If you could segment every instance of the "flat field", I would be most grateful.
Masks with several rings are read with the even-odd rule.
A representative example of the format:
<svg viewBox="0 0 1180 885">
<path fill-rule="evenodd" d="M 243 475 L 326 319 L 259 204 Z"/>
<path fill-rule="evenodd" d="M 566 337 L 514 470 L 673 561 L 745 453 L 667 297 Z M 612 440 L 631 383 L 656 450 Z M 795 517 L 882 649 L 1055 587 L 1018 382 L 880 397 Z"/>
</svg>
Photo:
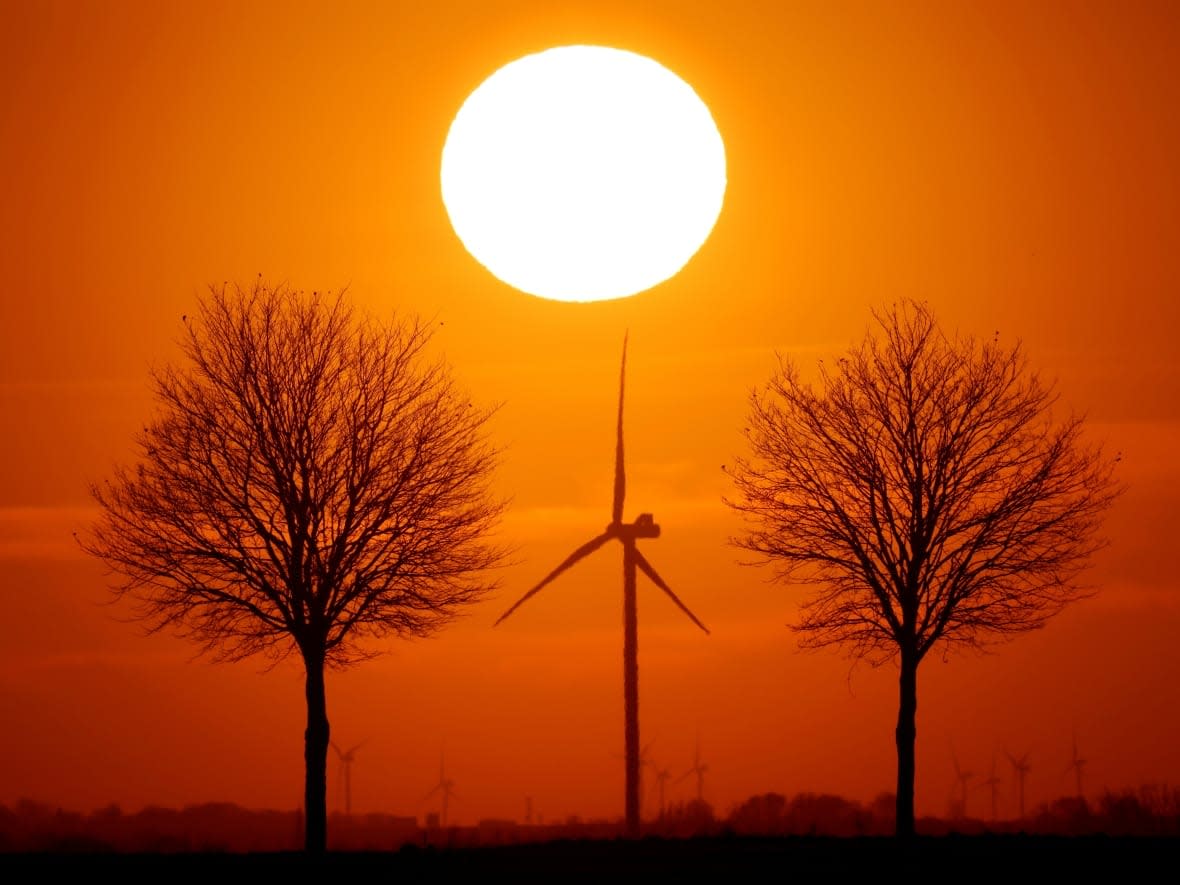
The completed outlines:
<svg viewBox="0 0 1180 885">
<path fill-rule="evenodd" d="M 68 852 L 0 854 L 0 873 L 18 874 L 8 882 L 46 881 L 60 874 L 81 875 L 96 881 L 192 881 L 196 879 L 257 882 L 268 876 L 337 876 L 368 876 L 367 882 L 396 881 L 599 882 L 611 885 L 627 882 L 653 883 L 676 875 L 694 883 L 714 878 L 724 882 L 763 881 L 822 881 L 833 875 L 904 876 L 908 882 L 927 881 L 979 880 L 982 875 L 1026 878 L 1035 875 L 1112 875 L 1120 881 L 1144 881 L 1156 870 L 1176 869 L 1180 856 L 1180 839 L 1169 837 L 1043 836 L 1021 835 L 915 837 L 908 845 L 889 837 L 705 837 L 688 839 L 582 840 L 450 849 L 411 847 L 385 852 L 331 852 L 317 859 L 295 852 L 267 853 L 177 853 L 137 854 Z"/>
</svg>

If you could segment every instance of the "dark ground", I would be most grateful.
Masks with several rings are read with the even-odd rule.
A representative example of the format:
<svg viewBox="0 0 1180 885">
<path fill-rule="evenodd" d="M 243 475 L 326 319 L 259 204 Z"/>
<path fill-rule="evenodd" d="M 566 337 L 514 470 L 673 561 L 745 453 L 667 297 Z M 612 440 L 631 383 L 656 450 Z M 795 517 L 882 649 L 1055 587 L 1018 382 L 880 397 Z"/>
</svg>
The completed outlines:
<svg viewBox="0 0 1180 885">
<path fill-rule="evenodd" d="M 865 879 L 947 882 L 1048 875 L 1058 882 L 1063 875 L 1110 877 L 1123 883 L 1174 877 L 1180 860 L 1180 838 L 1081 836 L 953 836 L 918 837 L 907 847 L 888 837 L 715 837 L 686 839 L 586 840 L 450 849 L 408 847 L 388 852 L 331 852 L 317 861 L 297 853 L 172 853 L 150 854 L 86 853 L 0 853 L 0 875 L 7 883 L 59 881 L 62 875 L 94 881 L 190 882 L 215 877 L 221 881 L 275 881 L 274 876 L 286 877 L 364 875 L 366 885 L 382 881 L 439 883 L 463 880 L 493 883 L 654 882 L 678 875 L 691 882 L 713 879 L 724 882 L 767 881 L 828 881 L 833 876 L 856 875 Z"/>
</svg>

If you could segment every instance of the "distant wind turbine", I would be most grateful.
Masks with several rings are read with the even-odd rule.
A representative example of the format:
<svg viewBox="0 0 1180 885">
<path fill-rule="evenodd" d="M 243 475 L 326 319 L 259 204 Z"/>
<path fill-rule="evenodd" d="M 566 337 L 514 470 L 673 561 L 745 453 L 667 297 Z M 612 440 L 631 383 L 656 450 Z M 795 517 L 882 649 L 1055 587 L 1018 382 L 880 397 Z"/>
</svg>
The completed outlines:
<svg viewBox="0 0 1180 885">
<path fill-rule="evenodd" d="M 1087 760 L 1079 757 L 1076 737 L 1075 733 L 1072 743 L 1072 755 L 1070 763 L 1066 768 L 1066 773 L 1072 770 L 1075 774 L 1076 780 L 1076 794 L 1078 798 L 1084 798 L 1083 787 L 1083 769 Z"/>
<path fill-rule="evenodd" d="M 692 775 L 696 775 L 697 789 L 697 799 L 703 801 L 704 774 L 708 772 L 708 766 L 701 761 L 700 752 L 700 742 L 698 737 L 694 754 L 694 761 L 692 766 L 677 779 L 677 783 L 687 778 Z"/>
<path fill-rule="evenodd" d="M 963 818 L 967 818 L 967 800 L 970 780 L 974 776 L 973 772 L 962 769 L 952 745 L 952 756 L 959 796 L 959 815 Z"/>
<path fill-rule="evenodd" d="M 650 754 L 652 743 L 650 742 L 641 749 L 639 756 L 639 777 L 638 781 L 641 804 L 640 813 L 642 818 L 642 800 L 644 780 L 644 771 L 650 768 L 654 770 L 654 766 Z M 619 758 L 618 754 L 612 754 L 615 758 Z"/>
<path fill-rule="evenodd" d="M 675 594 L 638 549 L 636 543 L 639 538 L 652 539 L 659 537 L 660 530 L 651 513 L 641 513 L 632 524 L 623 522 L 625 487 L 623 432 L 623 406 L 627 340 L 625 335 L 620 375 L 615 470 L 611 520 L 602 533 L 580 546 L 541 581 L 526 593 L 494 623 L 498 626 L 521 605 L 564 572 L 611 540 L 617 540 L 623 545 L 624 659 L 625 762 L 625 814 L 627 835 L 639 836 L 640 824 L 640 743 L 639 739 L 636 572 L 640 570 L 658 587 L 707 635 L 708 630 Z"/>
<path fill-rule="evenodd" d="M 656 788 L 658 792 L 658 798 L 659 816 L 661 820 L 664 816 L 666 807 L 665 800 L 666 783 L 672 775 L 669 769 L 654 766 L 655 771 Z"/>
<path fill-rule="evenodd" d="M 453 797 L 457 798 L 454 792 L 454 782 L 445 775 L 445 760 L 440 754 L 439 782 L 422 798 L 423 803 L 436 794 L 441 794 L 441 807 L 440 824 L 443 828 L 447 825 L 449 800 Z"/>
<path fill-rule="evenodd" d="M 344 811 L 346 815 L 351 813 L 351 771 L 356 751 L 367 742 L 363 740 L 346 751 L 343 750 L 332 740 L 331 745 L 339 759 L 339 770 L 344 793 Z"/>
<path fill-rule="evenodd" d="M 1006 750 L 1006 753 L 1013 767 L 1015 776 L 1017 780 L 1019 803 L 1019 816 L 1023 821 L 1025 810 L 1025 781 L 1030 768 L 1027 752 L 1018 758 Z"/>
<path fill-rule="evenodd" d="M 996 772 L 996 761 L 994 752 L 993 751 L 990 776 L 984 781 L 982 785 L 988 786 L 990 790 L 991 810 L 991 816 L 992 820 L 998 819 L 998 788 L 1001 781 Z"/>
<path fill-rule="evenodd" d="M 643 784 L 643 771 L 646 769 L 650 770 L 658 782 L 659 778 L 659 768 L 651 757 L 650 752 L 652 744 L 649 742 L 642 750 L 640 754 L 640 769 L 639 790 L 642 798 Z M 661 787 L 660 813 L 663 814 L 662 785 Z"/>
</svg>

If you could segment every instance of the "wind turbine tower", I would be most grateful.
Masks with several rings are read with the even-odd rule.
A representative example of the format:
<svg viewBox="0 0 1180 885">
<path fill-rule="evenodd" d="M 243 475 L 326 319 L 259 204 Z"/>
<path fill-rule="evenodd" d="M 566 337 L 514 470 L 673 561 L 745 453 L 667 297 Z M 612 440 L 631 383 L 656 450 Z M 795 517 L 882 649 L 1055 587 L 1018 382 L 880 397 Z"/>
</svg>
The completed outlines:
<svg viewBox="0 0 1180 885">
<path fill-rule="evenodd" d="M 624 627 L 623 652 L 624 686 L 625 802 L 626 833 L 631 838 L 640 834 L 640 750 L 638 704 L 638 639 L 636 591 L 637 571 L 641 571 L 660 589 L 707 635 L 708 630 L 675 594 L 638 549 L 637 540 L 659 538 L 660 528 L 651 513 L 642 513 L 632 522 L 623 522 L 625 482 L 623 432 L 623 402 L 627 340 L 625 335 L 620 373 L 614 484 L 611 519 L 602 533 L 577 548 L 558 566 L 507 610 L 492 626 L 499 625 L 520 606 L 561 574 L 611 540 L 618 540 L 623 546 L 623 593 Z"/>
</svg>

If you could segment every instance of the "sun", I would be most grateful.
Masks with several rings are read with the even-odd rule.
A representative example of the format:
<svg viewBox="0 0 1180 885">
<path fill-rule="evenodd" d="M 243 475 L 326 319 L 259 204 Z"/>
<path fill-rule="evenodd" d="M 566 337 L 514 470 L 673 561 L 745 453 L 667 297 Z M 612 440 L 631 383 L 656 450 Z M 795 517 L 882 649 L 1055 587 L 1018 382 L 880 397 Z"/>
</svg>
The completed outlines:
<svg viewBox="0 0 1180 885">
<path fill-rule="evenodd" d="M 655 60 L 629 51 L 603 46 L 569 45 L 527 55 L 500 68 L 475 89 L 457 111 L 443 147 L 441 167 L 442 198 L 454 230 L 467 251 L 497 279 L 525 293 L 561 301 L 584 302 L 620 298 L 648 290 L 677 274 L 705 243 L 720 216 L 727 183 L 725 146 L 709 109 L 689 84 Z"/>
</svg>

